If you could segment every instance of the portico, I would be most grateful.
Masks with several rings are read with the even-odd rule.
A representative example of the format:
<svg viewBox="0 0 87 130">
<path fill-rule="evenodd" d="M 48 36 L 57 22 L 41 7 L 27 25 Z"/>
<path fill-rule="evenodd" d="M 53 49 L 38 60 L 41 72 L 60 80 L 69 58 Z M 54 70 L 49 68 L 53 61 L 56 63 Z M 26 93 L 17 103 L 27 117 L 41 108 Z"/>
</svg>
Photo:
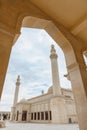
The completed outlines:
<svg viewBox="0 0 87 130">
<path fill-rule="evenodd" d="M 20 34 L 20 30 L 21 26 L 43 28 L 49 33 L 60 46 L 62 49 L 64 53 L 66 60 L 67 69 L 69 74 L 72 86 L 74 97 L 75 97 L 76 107 L 78 115 L 78 120 L 80 128 L 80 130 L 87 130 L 87 81 L 86 79 L 87 75 L 86 66 L 82 57 L 83 53 L 83 51 L 87 51 L 87 20 L 86 15 L 87 9 L 87 5 L 86 1 L 77 0 L 77 1 L 73 0 L 72 2 L 68 0 L 66 4 L 64 1 L 56 1 L 51 0 L 48 5 L 47 2 L 38 0 L 23 1 L 19 0 L 19 1 L 12 2 L 9 0 L 8 3 L 5 1 L 1 1 L 0 22 L 0 57 L 1 61 L 0 68 L 0 87 L 1 85 L 0 92 L 1 95 L 2 91 L 8 64 L 11 50 L 13 43 Z M 26 16 L 29 16 L 29 23 L 28 21 L 28 17 L 25 20 Z"/>
</svg>

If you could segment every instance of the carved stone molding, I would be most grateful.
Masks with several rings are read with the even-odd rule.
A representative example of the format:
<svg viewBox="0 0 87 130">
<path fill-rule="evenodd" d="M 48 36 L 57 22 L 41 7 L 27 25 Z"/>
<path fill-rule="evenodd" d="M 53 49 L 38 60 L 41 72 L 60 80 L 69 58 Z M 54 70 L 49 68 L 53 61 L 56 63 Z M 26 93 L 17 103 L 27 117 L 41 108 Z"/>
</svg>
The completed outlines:
<svg viewBox="0 0 87 130">
<path fill-rule="evenodd" d="M 67 66 L 68 71 L 72 71 L 70 70 L 74 69 L 78 67 L 78 63 L 76 62 Z"/>
<path fill-rule="evenodd" d="M 87 70 L 87 68 L 85 64 L 80 62 L 78 62 L 80 63 L 76 62 L 72 64 L 67 66 L 68 72 L 74 71 L 75 70 L 80 67 L 81 67 L 86 70 Z"/>
</svg>

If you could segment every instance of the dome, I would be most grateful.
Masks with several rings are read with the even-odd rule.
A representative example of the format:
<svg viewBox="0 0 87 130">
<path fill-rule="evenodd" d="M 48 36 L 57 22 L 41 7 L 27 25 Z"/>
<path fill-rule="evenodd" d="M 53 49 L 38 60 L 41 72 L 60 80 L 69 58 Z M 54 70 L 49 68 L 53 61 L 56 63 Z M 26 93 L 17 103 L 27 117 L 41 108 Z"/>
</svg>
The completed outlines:
<svg viewBox="0 0 87 130">
<path fill-rule="evenodd" d="M 51 87 L 53 86 L 49 87 L 48 91 L 49 95 L 51 93 L 53 93 L 53 87 Z"/>
<path fill-rule="evenodd" d="M 25 103 L 26 101 L 26 99 L 24 98 L 20 100 L 20 103 Z"/>
</svg>

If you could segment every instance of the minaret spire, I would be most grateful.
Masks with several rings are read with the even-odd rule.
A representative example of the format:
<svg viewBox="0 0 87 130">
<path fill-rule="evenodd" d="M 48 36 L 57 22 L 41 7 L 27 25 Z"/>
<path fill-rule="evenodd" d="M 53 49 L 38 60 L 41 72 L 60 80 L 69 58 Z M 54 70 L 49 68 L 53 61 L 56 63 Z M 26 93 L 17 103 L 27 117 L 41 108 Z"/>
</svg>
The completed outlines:
<svg viewBox="0 0 87 130">
<path fill-rule="evenodd" d="M 54 96 L 59 95 L 61 95 L 61 91 L 59 79 L 59 75 L 57 62 L 57 58 L 58 56 L 55 49 L 54 45 L 51 45 L 51 52 L 50 57 L 51 61 L 52 73 L 53 89 L 53 92 Z"/>
<path fill-rule="evenodd" d="M 19 90 L 20 82 L 20 76 L 19 74 L 16 82 L 16 86 L 15 93 L 13 106 L 17 103 L 18 99 Z"/>
</svg>

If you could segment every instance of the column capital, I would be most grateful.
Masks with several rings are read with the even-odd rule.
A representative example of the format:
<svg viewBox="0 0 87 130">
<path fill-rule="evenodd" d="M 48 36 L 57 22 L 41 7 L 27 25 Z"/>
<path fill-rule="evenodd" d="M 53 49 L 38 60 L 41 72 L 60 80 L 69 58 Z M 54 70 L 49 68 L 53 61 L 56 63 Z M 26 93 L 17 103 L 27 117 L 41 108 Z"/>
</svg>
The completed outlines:
<svg viewBox="0 0 87 130">
<path fill-rule="evenodd" d="M 78 63 L 76 62 L 73 63 L 67 66 L 67 68 L 70 72 L 73 68 L 74 69 L 78 67 Z"/>
</svg>

